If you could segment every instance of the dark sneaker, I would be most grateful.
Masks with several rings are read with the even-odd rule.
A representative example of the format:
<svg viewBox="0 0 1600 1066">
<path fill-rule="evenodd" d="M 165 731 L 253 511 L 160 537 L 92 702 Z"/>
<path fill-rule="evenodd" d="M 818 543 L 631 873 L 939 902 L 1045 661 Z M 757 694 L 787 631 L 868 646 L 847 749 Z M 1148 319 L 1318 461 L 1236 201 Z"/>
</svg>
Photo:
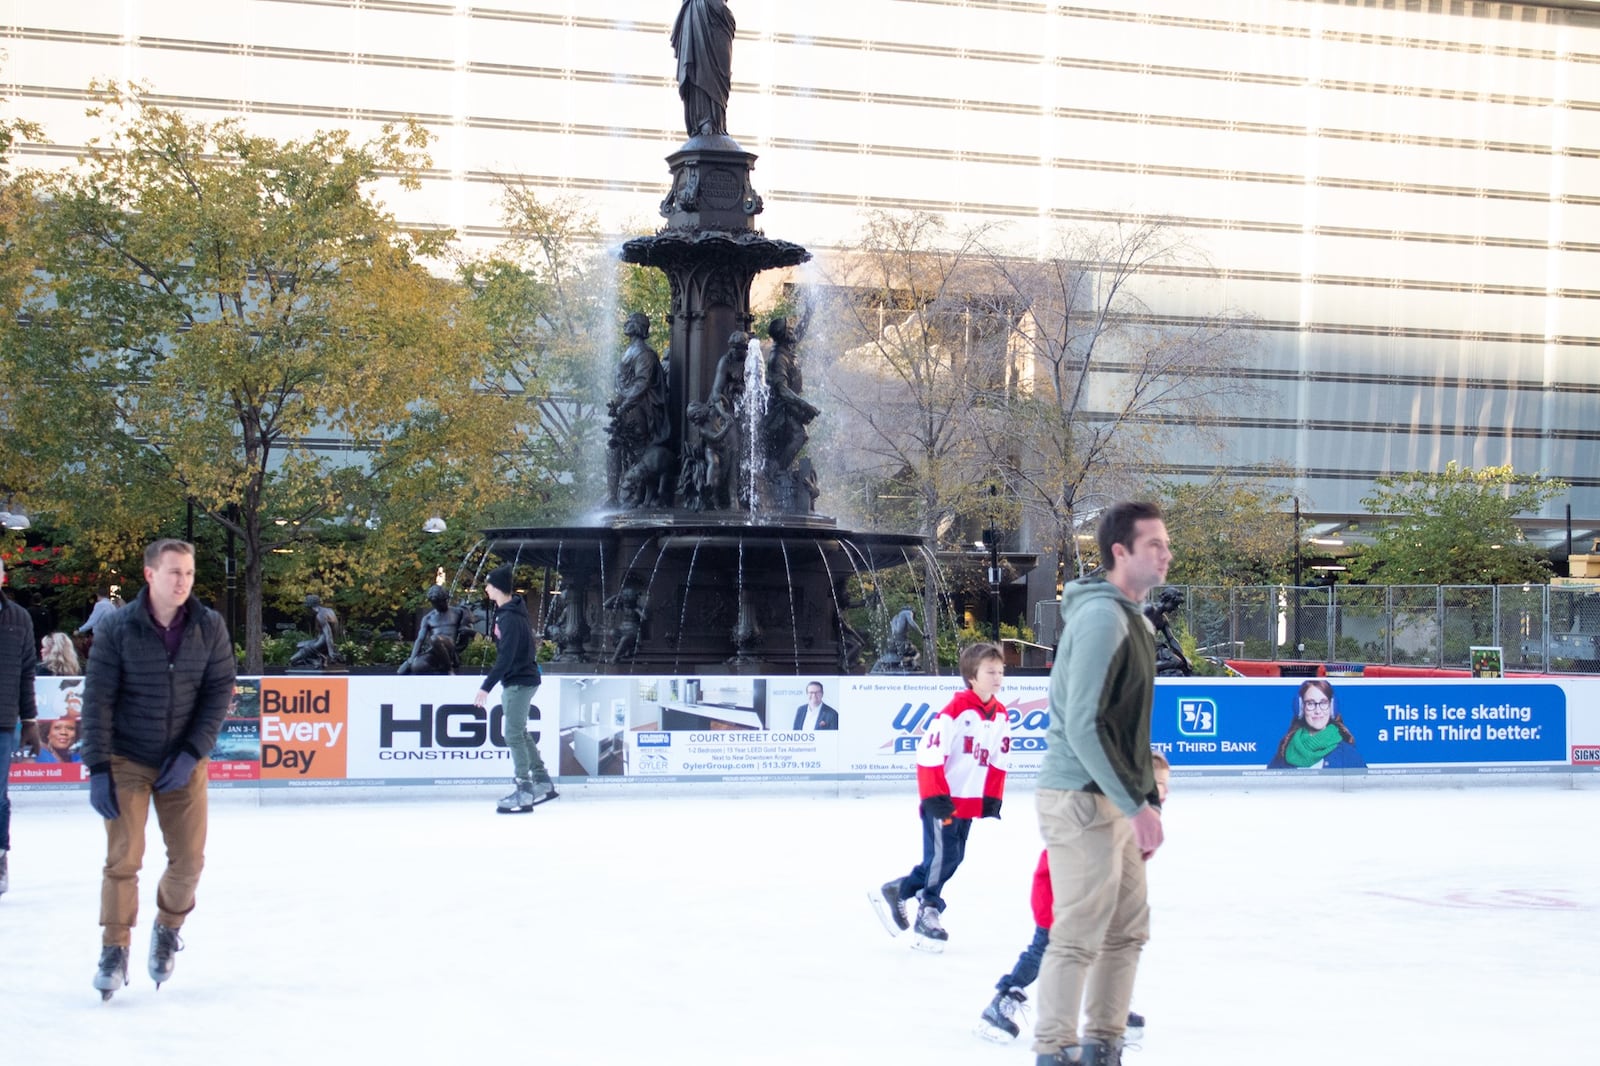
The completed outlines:
<svg viewBox="0 0 1600 1066">
<path fill-rule="evenodd" d="M 175 953 L 184 949 L 177 930 L 157 922 L 153 927 L 148 964 L 149 975 L 158 987 L 172 976 L 175 968 Z"/>
<path fill-rule="evenodd" d="M 1020 1027 L 1015 1020 L 1027 997 L 1021 989 L 1013 987 L 997 993 L 981 1014 L 982 1027 L 979 1032 L 987 1039 L 997 1042 L 1005 1042 L 1020 1036 Z"/>
<path fill-rule="evenodd" d="M 114 992 L 128 984 L 128 947 L 114 945 L 103 946 L 97 973 L 93 981 L 93 987 L 101 992 L 103 1000 L 109 1000 Z"/>
</svg>

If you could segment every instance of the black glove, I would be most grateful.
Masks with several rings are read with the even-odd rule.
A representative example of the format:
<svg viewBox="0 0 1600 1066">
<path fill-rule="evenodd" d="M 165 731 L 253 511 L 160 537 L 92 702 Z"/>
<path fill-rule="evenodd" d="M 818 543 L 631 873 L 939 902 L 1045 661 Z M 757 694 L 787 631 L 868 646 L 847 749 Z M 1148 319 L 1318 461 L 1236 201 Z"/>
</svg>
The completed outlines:
<svg viewBox="0 0 1600 1066">
<path fill-rule="evenodd" d="M 39 727 L 37 719 L 29 719 L 21 721 L 21 728 L 19 740 L 19 750 L 30 756 L 37 754 L 41 746 Z"/>
<path fill-rule="evenodd" d="M 1000 819 L 1001 813 L 1002 800 L 997 797 L 984 797 L 982 804 L 982 813 L 981 817 Z"/>
<path fill-rule="evenodd" d="M 922 803 L 922 811 L 925 815 L 942 822 L 953 818 L 955 807 L 953 799 L 948 795 L 936 795 L 924 799 Z"/>
<path fill-rule="evenodd" d="M 90 805 L 105 820 L 117 820 L 120 816 L 120 809 L 116 795 L 112 772 L 108 769 L 90 774 Z"/>
<path fill-rule="evenodd" d="M 186 785 L 198 762 L 198 758 L 187 749 L 181 749 L 166 759 L 153 785 L 154 792 L 166 792 L 181 788 Z"/>
</svg>

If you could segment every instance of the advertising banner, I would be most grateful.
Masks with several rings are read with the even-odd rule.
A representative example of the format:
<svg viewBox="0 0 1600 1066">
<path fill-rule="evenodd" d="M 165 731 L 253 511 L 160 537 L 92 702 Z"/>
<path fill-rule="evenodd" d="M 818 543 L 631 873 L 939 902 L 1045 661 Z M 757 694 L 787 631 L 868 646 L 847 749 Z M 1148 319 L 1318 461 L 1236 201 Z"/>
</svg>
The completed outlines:
<svg viewBox="0 0 1600 1066">
<path fill-rule="evenodd" d="M 497 689 L 484 708 L 473 703 L 481 678 L 469 676 L 370 676 L 347 678 L 347 730 L 335 731 L 331 710 L 322 730 L 301 741 L 341 768 L 343 778 L 353 783 L 482 783 L 512 779 L 512 762 L 504 731 L 504 714 Z M 530 732 L 534 732 L 540 753 L 552 777 L 558 776 L 557 749 L 544 708 L 557 698 L 563 683 L 548 678 L 536 693 L 529 715 Z M 296 783 L 321 783 L 308 769 Z"/>
<path fill-rule="evenodd" d="M 575 762 L 580 775 L 668 779 L 772 779 L 914 777 L 916 745 L 931 720 L 955 693 L 951 679 L 922 677 L 764 678 L 683 676 L 657 679 L 564 679 L 560 724 L 564 773 Z M 1011 767 L 1025 773 L 1036 771 L 1045 721 L 1044 679 L 1030 679 L 1002 693 L 1012 711 L 1014 737 Z"/>
<path fill-rule="evenodd" d="M 1306 769 L 1362 771 L 1480 768 L 1546 768 L 1568 764 L 1568 696 L 1564 685 L 1553 681 L 1469 680 L 1421 678 L 1400 680 L 1182 679 L 1157 684 L 1152 720 L 1152 741 L 1167 753 L 1175 768 L 1295 772 Z M 1307 742 L 1307 723 L 1320 726 L 1325 743 Z"/>
<path fill-rule="evenodd" d="M 29 757 L 17 752 L 13 753 L 9 777 L 11 785 L 66 786 L 87 781 L 87 773 L 80 760 L 80 726 L 83 677 L 36 677 L 34 685 L 41 749 Z M 5 737 L 8 742 L 16 738 L 13 734 Z"/>
<path fill-rule="evenodd" d="M 1152 712 L 1151 738 L 1180 772 L 1238 775 L 1568 771 L 1600 772 L 1600 679 L 1333 678 L 1158 679 Z M 547 674 L 530 710 L 529 730 L 551 775 L 562 782 L 731 781 L 914 778 L 917 742 L 962 682 L 949 676 L 749 677 L 718 675 L 599 677 Z M 217 784 L 304 787 L 350 784 L 468 784 L 506 781 L 513 775 L 498 690 L 482 709 L 473 703 L 480 677 L 286 675 L 239 679 L 234 702 L 211 755 L 210 776 Z M 83 678 L 36 679 L 43 751 L 14 759 L 9 781 L 17 787 L 80 787 L 85 778 L 78 751 Z M 1036 775 L 1047 744 L 1048 677 L 1008 677 L 1000 695 L 1010 714 L 1009 774 L 1024 778 Z"/>
<path fill-rule="evenodd" d="M 298 675 L 260 679 L 260 771 L 263 781 L 338 781 L 346 778 L 346 743 L 350 679 L 346 677 Z"/>
<path fill-rule="evenodd" d="M 261 778 L 260 702 L 261 678 L 242 677 L 236 679 L 234 698 L 210 756 L 208 779 L 214 783 L 255 783 Z"/>
<path fill-rule="evenodd" d="M 846 711 L 841 729 L 841 744 L 838 769 L 846 776 L 915 776 L 915 748 L 934 717 L 951 701 L 960 679 L 920 677 L 844 678 L 842 700 Z M 1047 679 L 1041 677 L 1009 678 L 998 695 L 1010 713 L 1011 748 L 1007 768 L 1008 773 L 1035 774 L 1045 745 L 1044 731 L 1048 722 Z"/>
</svg>

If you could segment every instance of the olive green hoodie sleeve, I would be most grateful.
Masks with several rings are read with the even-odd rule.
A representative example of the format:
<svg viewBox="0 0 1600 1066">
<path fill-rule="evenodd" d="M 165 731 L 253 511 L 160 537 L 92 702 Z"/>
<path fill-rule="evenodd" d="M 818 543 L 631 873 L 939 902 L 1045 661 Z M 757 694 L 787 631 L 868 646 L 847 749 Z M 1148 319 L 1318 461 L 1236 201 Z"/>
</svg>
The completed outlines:
<svg viewBox="0 0 1600 1066">
<path fill-rule="evenodd" d="M 1037 786 L 1044 788 L 1102 791 L 1124 814 L 1137 813 L 1154 787 L 1149 748 L 1149 718 L 1155 669 L 1153 641 L 1137 607 L 1102 579 L 1073 582 L 1064 593 L 1062 635 L 1050 679 L 1050 721 L 1047 731 L 1048 748 L 1042 763 Z"/>
</svg>

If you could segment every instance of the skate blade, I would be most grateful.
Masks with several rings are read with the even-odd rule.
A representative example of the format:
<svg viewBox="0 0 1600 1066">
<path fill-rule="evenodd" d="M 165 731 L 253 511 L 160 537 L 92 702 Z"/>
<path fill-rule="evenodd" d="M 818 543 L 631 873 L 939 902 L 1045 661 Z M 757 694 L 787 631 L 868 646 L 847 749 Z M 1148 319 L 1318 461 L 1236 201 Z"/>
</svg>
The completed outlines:
<svg viewBox="0 0 1600 1066">
<path fill-rule="evenodd" d="M 128 978 L 124 978 L 121 982 L 113 984 L 111 987 L 105 987 L 98 978 L 93 982 L 93 986 L 100 994 L 103 1002 L 109 1001 L 117 991 L 128 986 L 131 982 Z"/>
<path fill-rule="evenodd" d="M 879 891 L 873 890 L 867 890 L 867 897 L 881 923 L 891 937 L 897 937 L 902 931 L 894 920 L 892 909 Z"/>
<path fill-rule="evenodd" d="M 980 1019 L 974 1028 L 974 1034 L 987 1042 L 999 1045 L 1009 1045 L 1015 1042 L 1021 1035 L 1015 1036 Z"/>
<path fill-rule="evenodd" d="M 938 940 L 918 934 L 914 937 L 912 944 L 913 949 L 930 954 L 942 954 L 945 949 L 946 941 Z"/>
<path fill-rule="evenodd" d="M 524 814 L 529 813 L 533 810 L 534 804 L 511 808 L 496 807 L 497 813 L 505 815 L 512 814 Z"/>
</svg>

